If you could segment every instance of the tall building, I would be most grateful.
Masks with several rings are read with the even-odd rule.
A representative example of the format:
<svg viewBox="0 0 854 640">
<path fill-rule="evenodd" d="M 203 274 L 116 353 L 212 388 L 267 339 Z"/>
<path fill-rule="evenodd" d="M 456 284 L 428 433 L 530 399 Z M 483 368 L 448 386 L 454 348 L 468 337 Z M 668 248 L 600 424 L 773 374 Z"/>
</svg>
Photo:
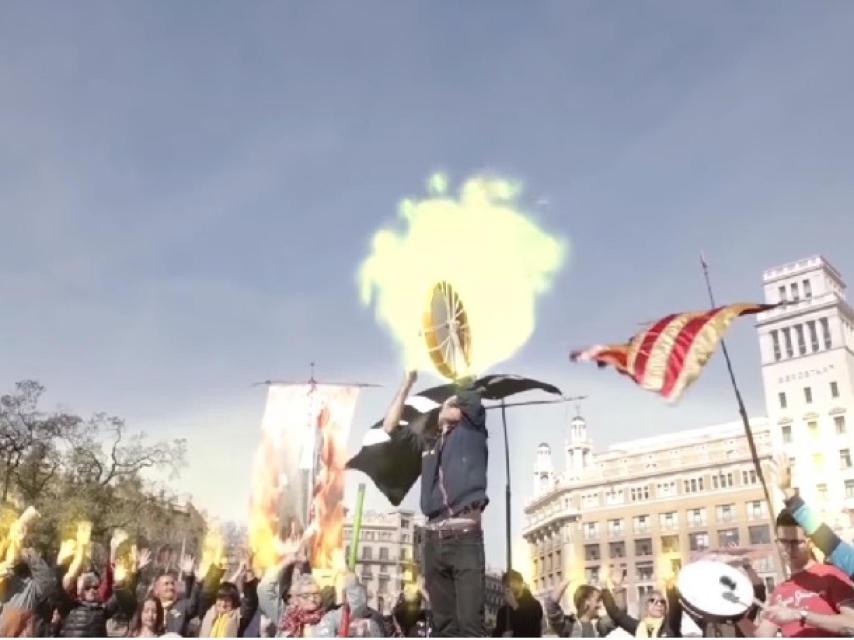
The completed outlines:
<svg viewBox="0 0 854 640">
<path fill-rule="evenodd" d="M 490 631 L 495 627 L 497 620 L 497 614 L 500 607 L 504 605 L 504 589 L 501 572 L 487 567 L 485 574 L 484 611 L 484 620 L 485 628 Z"/>
<path fill-rule="evenodd" d="M 708 549 L 750 546 L 755 568 L 772 587 L 779 573 L 768 510 L 755 472 L 741 421 L 615 444 L 603 453 L 595 453 L 584 419 L 577 415 L 570 423 L 566 446 L 566 470 L 554 478 L 552 486 L 536 495 L 524 508 L 526 519 L 523 534 L 529 545 L 533 577 L 532 592 L 540 598 L 570 575 L 576 587 L 584 583 L 597 584 L 611 565 L 625 569 L 629 603 L 633 609 L 643 594 L 659 586 L 682 565 Z M 751 423 L 760 458 L 765 464 L 772 458 L 770 429 L 765 419 L 755 419 Z M 566 593 L 563 605 L 570 606 L 571 593 Z"/>
<path fill-rule="evenodd" d="M 763 280 L 765 301 L 782 305 L 757 316 L 757 327 L 761 353 L 763 381 L 768 415 L 776 445 L 783 448 L 794 464 L 794 479 L 803 496 L 823 513 L 825 520 L 839 530 L 851 529 L 850 513 L 854 513 L 854 468 L 852 464 L 852 401 L 854 397 L 854 312 L 845 299 L 845 285 L 839 272 L 824 258 L 816 256 L 764 271 Z"/>
<path fill-rule="evenodd" d="M 363 513 L 356 569 L 357 574 L 367 590 L 369 606 L 384 614 L 390 613 L 404 585 L 416 580 L 418 571 L 416 547 L 416 530 L 423 522 L 423 517 L 412 511 L 400 509 L 385 513 L 368 511 Z M 352 513 L 348 513 L 344 526 L 345 554 L 349 558 L 353 535 Z"/>
</svg>

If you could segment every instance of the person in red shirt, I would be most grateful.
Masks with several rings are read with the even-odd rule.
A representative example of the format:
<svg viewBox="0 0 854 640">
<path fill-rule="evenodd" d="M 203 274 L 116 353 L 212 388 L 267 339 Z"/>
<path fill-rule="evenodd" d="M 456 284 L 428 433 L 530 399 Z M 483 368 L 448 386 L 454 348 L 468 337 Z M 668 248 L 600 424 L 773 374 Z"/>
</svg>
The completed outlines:
<svg viewBox="0 0 854 640">
<path fill-rule="evenodd" d="M 777 541 L 790 565 L 791 577 L 775 589 L 755 631 L 756 637 L 774 637 L 779 631 L 783 637 L 842 637 L 854 635 L 854 585 L 846 574 L 836 567 L 816 562 L 813 553 L 813 544 L 788 511 L 782 510 L 776 521 Z"/>
</svg>

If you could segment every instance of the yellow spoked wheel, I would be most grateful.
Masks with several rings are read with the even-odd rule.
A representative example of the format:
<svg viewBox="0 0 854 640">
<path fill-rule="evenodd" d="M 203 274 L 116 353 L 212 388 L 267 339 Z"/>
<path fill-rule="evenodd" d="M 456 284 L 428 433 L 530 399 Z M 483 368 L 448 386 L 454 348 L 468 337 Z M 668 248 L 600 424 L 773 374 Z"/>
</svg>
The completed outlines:
<svg viewBox="0 0 854 640">
<path fill-rule="evenodd" d="M 470 364 L 471 334 L 466 313 L 460 297 L 448 282 L 442 281 L 435 285 L 430 293 L 427 306 L 422 319 L 423 331 L 430 357 L 439 372 L 449 379 L 454 380 L 467 375 Z"/>
</svg>

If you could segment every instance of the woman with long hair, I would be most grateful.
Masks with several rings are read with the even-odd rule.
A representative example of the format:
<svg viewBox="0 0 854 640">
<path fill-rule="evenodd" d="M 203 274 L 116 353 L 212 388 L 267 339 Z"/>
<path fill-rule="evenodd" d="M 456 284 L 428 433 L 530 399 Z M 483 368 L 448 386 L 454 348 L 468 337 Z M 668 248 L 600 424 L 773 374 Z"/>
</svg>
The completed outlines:
<svg viewBox="0 0 854 640">
<path fill-rule="evenodd" d="M 159 637 L 165 634 L 164 617 L 164 610 L 159 599 L 150 594 L 142 603 L 137 613 L 132 620 L 129 631 L 129 637 Z"/>
</svg>

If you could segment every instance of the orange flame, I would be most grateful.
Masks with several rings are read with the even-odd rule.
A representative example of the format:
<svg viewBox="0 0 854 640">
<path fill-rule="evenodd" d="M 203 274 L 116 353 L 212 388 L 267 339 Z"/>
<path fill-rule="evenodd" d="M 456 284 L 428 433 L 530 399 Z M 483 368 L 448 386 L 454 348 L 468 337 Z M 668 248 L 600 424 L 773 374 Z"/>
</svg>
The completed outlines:
<svg viewBox="0 0 854 640">
<path fill-rule="evenodd" d="M 345 445 L 358 393 L 358 388 L 309 384 L 290 386 L 270 386 L 262 428 L 262 437 L 254 461 L 249 520 L 249 541 L 257 569 L 262 570 L 279 562 L 286 550 L 286 537 L 293 523 L 299 529 L 307 528 L 308 556 L 313 569 L 343 571 L 345 564 L 343 548 L 343 511 Z M 312 494 L 307 523 L 303 521 L 302 504 L 307 495 L 305 471 L 309 466 L 314 470 Z"/>
</svg>

